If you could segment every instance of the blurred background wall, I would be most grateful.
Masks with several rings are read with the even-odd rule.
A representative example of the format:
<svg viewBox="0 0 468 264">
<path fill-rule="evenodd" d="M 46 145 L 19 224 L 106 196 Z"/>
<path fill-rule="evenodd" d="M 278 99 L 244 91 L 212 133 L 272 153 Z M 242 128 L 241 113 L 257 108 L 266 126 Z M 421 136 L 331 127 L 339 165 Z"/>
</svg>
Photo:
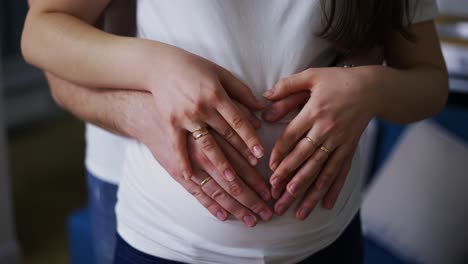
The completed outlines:
<svg viewBox="0 0 468 264">
<path fill-rule="evenodd" d="M 4 119 L 4 112 L 1 110 L 4 109 L 3 102 L 3 93 L 0 92 L 0 263 L 12 263 L 17 262 L 20 254 L 18 244 L 15 237 L 15 231 L 12 213 L 12 202 L 10 190 L 10 179 L 8 174 L 7 161 L 6 142 L 5 133 L 6 129 Z M 2 67 L 0 63 L 0 91 L 2 91 Z M 1 42 L 0 44 L 0 50 L 1 48 Z"/>
<path fill-rule="evenodd" d="M 0 257 L 4 240 L 9 240 L 8 252 L 14 253 L 18 251 L 12 238 L 16 237 L 20 248 L 23 262 L 29 264 L 69 263 L 66 228 L 67 217 L 74 209 L 86 206 L 86 193 L 83 163 L 84 137 L 84 128 L 82 124 L 58 108 L 51 98 L 46 81 L 41 71 L 26 64 L 22 58 L 20 51 L 20 38 L 27 7 L 26 0 L 1 0 L 0 5 L 1 72 L 3 77 L 1 86 L 2 101 L 0 116 Z M 0 258 L 0 264 L 12 264 L 14 260 L 8 260 Z M 15 226 L 8 224 L 9 221 L 14 221 Z M 4 135 L 8 141 L 1 141 Z M 5 153 L 8 153 L 8 159 L 4 159 Z M 9 166 L 4 165 L 8 161 Z"/>
</svg>

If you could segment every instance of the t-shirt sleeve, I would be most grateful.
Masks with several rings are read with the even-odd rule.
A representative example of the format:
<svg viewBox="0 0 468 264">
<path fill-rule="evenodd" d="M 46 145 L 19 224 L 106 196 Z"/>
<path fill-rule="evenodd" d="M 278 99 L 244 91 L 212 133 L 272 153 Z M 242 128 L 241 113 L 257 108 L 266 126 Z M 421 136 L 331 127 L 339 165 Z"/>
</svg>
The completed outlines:
<svg viewBox="0 0 468 264">
<path fill-rule="evenodd" d="M 410 17 L 409 15 L 409 17 L 412 24 L 425 21 L 432 20 L 436 17 L 437 17 L 439 13 L 437 5 L 436 0 L 409 0 Z"/>
</svg>

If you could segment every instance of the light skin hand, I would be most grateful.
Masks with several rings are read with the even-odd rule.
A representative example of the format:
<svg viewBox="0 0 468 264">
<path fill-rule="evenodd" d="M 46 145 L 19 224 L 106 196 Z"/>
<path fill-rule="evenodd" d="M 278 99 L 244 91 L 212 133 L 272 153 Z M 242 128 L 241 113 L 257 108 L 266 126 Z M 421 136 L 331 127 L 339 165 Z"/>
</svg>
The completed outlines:
<svg viewBox="0 0 468 264">
<path fill-rule="evenodd" d="M 273 101 L 262 114 L 263 119 L 268 122 L 275 122 L 283 118 L 288 112 L 295 110 L 300 110 L 306 103 L 310 96 L 310 92 L 298 92 L 276 101 Z M 333 208 L 339 194 L 348 174 L 353 156 L 355 151 L 356 145 L 351 152 L 352 154 L 346 157 L 341 168 L 337 169 L 337 175 L 335 179 L 331 184 L 330 188 L 326 192 L 322 201 L 322 206 L 327 209 Z M 375 48 L 363 55 L 357 55 L 345 58 L 341 63 L 352 64 L 356 66 L 365 65 L 381 65 L 383 61 L 383 53 L 381 48 Z M 286 203 L 286 208 L 288 208 L 293 199 L 289 199 Z M 325 171 L 321 171 L 320 173 L 325 173 Z M 277 192 L 275 195 L 280 196 Z M 310 207 L 315 207 L 315 203 L 314 205 Z"/>
<path fill-rule="evenodd" d="M 225 140 L 214 132 L 213 133 L 214 137 L 240 177 L 237 180 L 239 185 L 244 191 L 239 195 L 236 189 L 232 189 L 228 186 L 220 186 L 217 182 L 221 182 L 219 173 L 197 144 L 194 139 L 189 139 L 189 152 L 191 153 L 192 163 L 196 169 L 192 180 L 199 184 L 208 177 L 214 178 L 199 188 L 210 197 L 236 218 L 243 222 L 246 226 L 251 227 L 255 226 L 258 221 L 256 215 L 260 216 L 263 221 L 270 221 L 273 215 L 272 209 L 264 202 L 271 198 L 268 186 L 255 168 L 248 164 L 244 158 Z M 259 194 L 262 196 L 264 200 L 260 199 Z"/>
<path fill-rule="evenodd" d="M 280 137 L 272 151 L 270 166 L 274 171 L 271 180 L 273 198 L 279 198 L 275 205 L 275 213 L 282 215 L 295 199 L 302 198 L 296 212 L 296 219 L 304 220 L 321 200 L 324 208 L 331 208 L 335 202 L 347 176 L 359 138 L 372 117 L 377 116 L 386 120 L 401 122 L 410 122 L 429 117 L 441 109 L 446 99 L 447 91 L 447 77 L 438 42 L 432 22 L 424 22 L 411 26 L 418 43 L 411 43 L 396 33 L 385 45 L 386 60 L 388 67 L 378 66 L 367 66 L 351 68 L 328 68 L 310 69 L 280 80 L 273 89 L 263 95 L 267 98 L 274 101 L 296 93 L 306 91 L 310 94 L 310 98 L 299 114 L 288 126 Z M 402 49 L 406 51 L 407 57 L 398 56 L 402 53 L 394 51 Z M 419 95 L 426 92 L 425 102 Z"/>
<path fill-rule="evenodd" d="M 275 85 L 273 94 L 266 94 L 267 98 L 275 100 L 289 94 L 293 91 L 298 92 L 308 90 L 311 96 L 299 114 L 287 127 L 274 146 L 271 157 L 270 164 L 274 172 L 271 179 L 273 197 L 279 199 L 275 205 L 275 212 L 281 216 L 297 197 L 302 197 L 307 193 L 301 204 L 301 208 L 296 212 L 296 217 L 301 220 L 305 218 L 326 193 L 335 178 L 345 159 L 351 156 L 357 141 L 370 120 L 374 116 L 376 95 L 372 93 L 371 89 L 367 90 L 359 82 L 351 68 L 317 68 L 304 71 L 281 80 Z M 320 145 L 325 146 L 331 153 L 318 149 Z M 310 137 L 314 142 L 303 139 L 305 136 Z M 297 170 L 295 176 L 291 174 Z"/>
</svg>

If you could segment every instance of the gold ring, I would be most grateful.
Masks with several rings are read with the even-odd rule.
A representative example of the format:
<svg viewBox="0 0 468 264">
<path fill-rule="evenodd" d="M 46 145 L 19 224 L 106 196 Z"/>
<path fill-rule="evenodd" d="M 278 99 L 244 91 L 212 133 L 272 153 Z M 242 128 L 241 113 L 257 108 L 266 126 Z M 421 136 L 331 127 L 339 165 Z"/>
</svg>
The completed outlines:
<svg viewBox="0 0 468 264">
<path fill-rule="evenodd" d="M 318 146 L 317 142 L 316 142 L 309 137 L 306 136 L 305 139 L 311 143 L 312 143 L 313 146 L 317 148 Z"/>
<path fill-rule="evenodd" d="M 209 134 L 209 130 L 207 128 L 203 127 L 201 128 L 200 128 L 191 132 L 194 139 L 196 140 L 208 134 Z"/>
<path fill-rule="evenodd" d="M 211 177 L 209 176 L 203 180 L 200 184 L 200 187 L 204 187 L 202 186 L 204 185 L 211 180 Z"/>
<path fill-rule="evenodd" d="M 323 146 L 320 146 L 320 150 L 321 150 L 328 154 L 328 153 L 332 152 L 330 150 Z"/>
</svg>

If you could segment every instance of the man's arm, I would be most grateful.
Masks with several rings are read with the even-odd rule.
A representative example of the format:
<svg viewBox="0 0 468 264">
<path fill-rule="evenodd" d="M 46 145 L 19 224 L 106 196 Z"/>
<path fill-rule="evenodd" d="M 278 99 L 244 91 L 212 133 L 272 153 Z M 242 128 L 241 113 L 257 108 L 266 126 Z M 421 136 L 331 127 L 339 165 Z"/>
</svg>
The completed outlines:
<svg viewBox="0 0 468 264">
<path fill-rule="evenodd" d="M 118 135 L 137 139 L 139 135 L 136 128 L 140 125 L 134 124 L 141 121 L 142 116 L 138 111 L 144 109 L 149 112 L 154 103 L 150 93 L 136 91 L 111 89 L 107 90 L 103 89 L 95 89 L 82 86 L 63 80 L 47 72 L 46 74 L 53 98 L 58 105 L 71 113 L 80 120 L 91 123 Z"/>
</svg>

